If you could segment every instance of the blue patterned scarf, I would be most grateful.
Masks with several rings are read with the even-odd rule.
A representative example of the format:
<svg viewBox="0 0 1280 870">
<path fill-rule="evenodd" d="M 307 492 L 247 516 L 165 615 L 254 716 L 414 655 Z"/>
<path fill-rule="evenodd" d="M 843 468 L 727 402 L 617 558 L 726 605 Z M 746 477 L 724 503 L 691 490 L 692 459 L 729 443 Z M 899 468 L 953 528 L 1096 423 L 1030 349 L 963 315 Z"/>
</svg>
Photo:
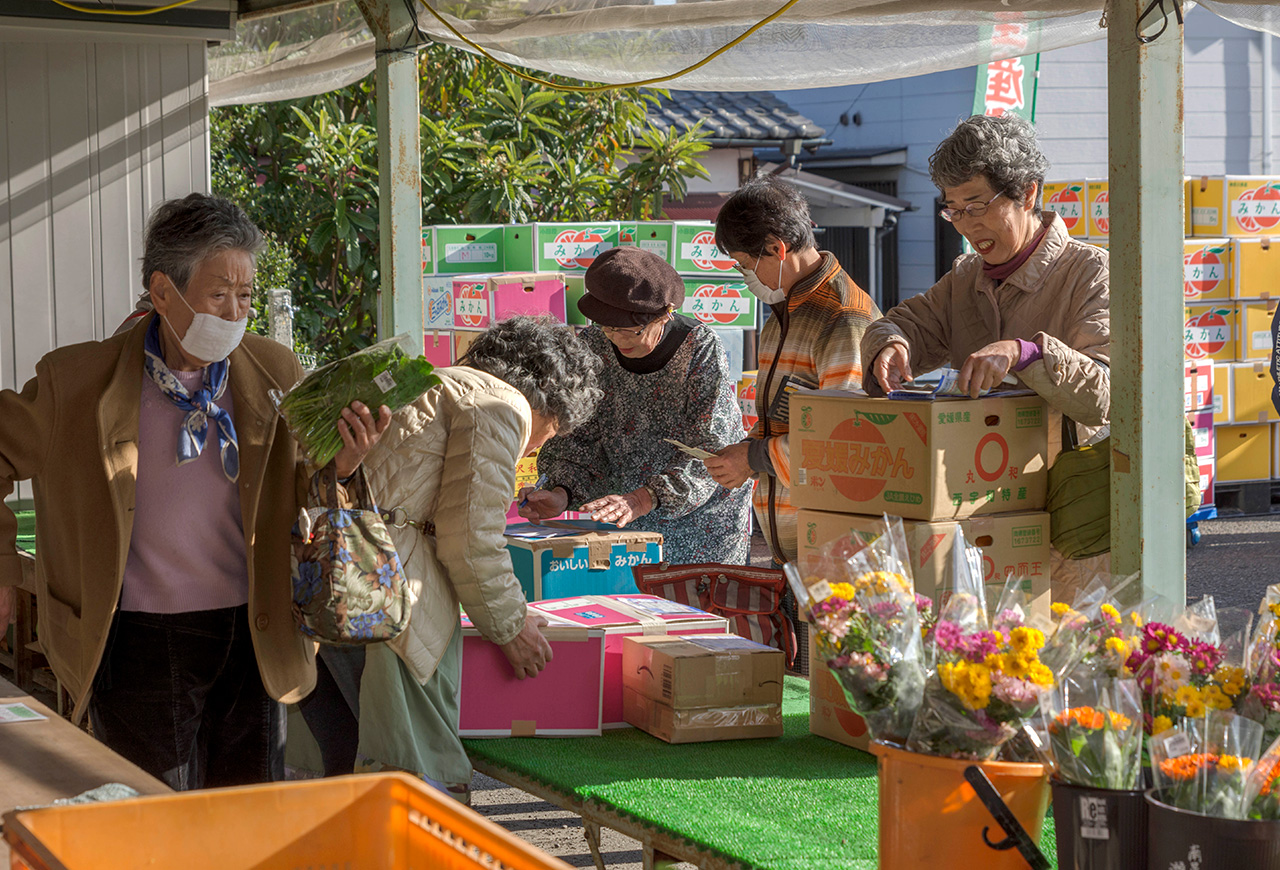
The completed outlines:
<svg viewBox="0 0 1280 870">
<path fill-rule="evenodd" d="M 232 483 L 238 479 L 239 469 L 238 446 L 232 417 L 215 403 L 224 395 L 228 383 L 229 360 L 216 361 L 205 368 L 202 387 L 192 396 L 164 362 L 159 338 L 160 318 L 155 317 L 148 329 L 145 340 L 145 369 L 152 380 L 169 400 L 186 413 L 179 433 L 177 463 L 179 467 L 200 457 L 206 443 L 210 418 L 216 424 L 219 450 L 224 474 Z"/>
</svg>

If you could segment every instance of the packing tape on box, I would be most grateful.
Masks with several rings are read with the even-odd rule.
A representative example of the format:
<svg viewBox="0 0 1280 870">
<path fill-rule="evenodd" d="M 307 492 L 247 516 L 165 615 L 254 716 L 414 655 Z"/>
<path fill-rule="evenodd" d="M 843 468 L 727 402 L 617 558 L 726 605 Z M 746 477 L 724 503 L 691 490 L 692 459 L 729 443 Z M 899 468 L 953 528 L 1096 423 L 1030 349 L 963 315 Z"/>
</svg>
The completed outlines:
<svg viewBox="0 0 1280 870">
<path fill-rule="evenodd" d="M 545 626 L 544 634 L 549 641 L 554 640 L 558 642 L 581 643 L 590 640 L 590 629 L 570 623 L 563 625 L 551 625 Z"/>
<path fill-rule="evenodd" d="M 1112 453 L 1112 466 L 1113 470 L 1119 473 L 1130 473 L 1130 459 L 1128 455 L 1122 452 L 1117 449 L 1113 448 Z"/>
<path fill-rule="evenodd" d="M 537 732 L 536 720 L 513 720 L 510 729 L 510 737 L 535 737 Z"/>
</svg>

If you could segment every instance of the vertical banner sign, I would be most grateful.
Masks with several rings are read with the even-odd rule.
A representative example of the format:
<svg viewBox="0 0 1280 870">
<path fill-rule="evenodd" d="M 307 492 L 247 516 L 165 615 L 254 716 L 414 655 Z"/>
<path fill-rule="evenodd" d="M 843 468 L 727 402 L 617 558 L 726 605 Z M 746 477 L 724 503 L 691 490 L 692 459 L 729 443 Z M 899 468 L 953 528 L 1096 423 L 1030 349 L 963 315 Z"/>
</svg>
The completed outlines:
<svg viewBox="0 0 1280 870">
<path fill-rule="evenodd" d="M 1034 124 L 1039 61 L 1039 53 L 993 61 L 977 68 L 977 80 L 972 114 L 999 116 L 1006 114 L 1016 114 Z M 1005 54 L 1025 51 L 1029 43 L 1029 26 L 1021 23 L 1002 23 L 991 26 L 989 40 L 994 53 Z"/>
</svg>

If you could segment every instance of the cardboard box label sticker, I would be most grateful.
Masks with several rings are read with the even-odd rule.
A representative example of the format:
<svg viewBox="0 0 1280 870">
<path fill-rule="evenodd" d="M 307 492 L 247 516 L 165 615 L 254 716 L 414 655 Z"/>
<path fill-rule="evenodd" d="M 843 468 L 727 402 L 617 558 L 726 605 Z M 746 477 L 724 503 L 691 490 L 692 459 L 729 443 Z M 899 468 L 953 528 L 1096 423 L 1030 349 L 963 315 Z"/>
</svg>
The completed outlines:
<svg viewBox="0 0 1280 870">
<path fill-rule="evenodd" d="M 691 240 L 680 245 L 680 259 L 691 261 L 697 269 L 708 271 L 731 271 L 736 265 L 736 261 L 720 251 L 715 241 L 715 233 L 713 228 L 697 233 Z"/>
<path fill-rule="evenodd" d="M 1232 192 L 1239 194 L 1230 200 L 1230 216 L 1237 221 L 1243 231 L 1248 234 L 1261 234 L 1272 230 L 1280 225 L 1280 185 L 1265 183 L 1256 187 L 1249 187 L 1245 184 L 1231 184 Z"/>
<path fill-rule="evenodd" d="M 461 244 L 446 244 L 444 261 L 448 263 L 467 264 L 496 264 L 498 260 L 498 247 L 497 243 L 472 242 Z"/>
<path fill-rule="evenodd" d="M 585 269 L 605 250 L 613 246 L 604 237 L 610 233 L 610 228 L 588 228 L 579 230 L 570 229 L 559 232 L 552 241 L 543 244 L 543 258 L 553 260 L 564 268 Z"/>
<path fill-rule="evenodd" d="M 483 282 L 469 282 L 458 287 L 455 303 L 455 316 L 461 321 L 462 325 L 473 326 L 479 326 L 483 324 L 489 313 L 487 283 Z"/>
<path fill-rule="evenodd" d="M 1227 254 L 1225 248 L 1218 246 L 1205 246 L 1184 254 L 1184 298 L 1194 300 L 1204 297 L 1216 290 L 1226 278 L 1226 264 L 1223 259 Z"/>
<path fill-rule="evenodd" d="M 1199 313 L 1190 314 L 1185 322 L 1185 356 L 1193 360 L 1207 358 L 1219 352 L 1232 341 L 1232 331 L 1228 319 L 1232 313 L 1231 309 L 1214 307 Z"/>
<path fill-rule="evenodd" d="M 1039 407 L 1031 407 L 1029 408 L 1020 408 L 1016 409 L 1015 422 L 1015 428 L 1040 428 L 1043 424 L 1043 409 Z"/>
<path fill-rule="evenodd" d="M 1038 525 L 1037 526 L 1021 527 L 1016 527 L 1012 529 L 1012 545 L 1014 548 L 1037 547 L 1042 545 L 1043 539 L 1043 527 Z"/>
</svg>

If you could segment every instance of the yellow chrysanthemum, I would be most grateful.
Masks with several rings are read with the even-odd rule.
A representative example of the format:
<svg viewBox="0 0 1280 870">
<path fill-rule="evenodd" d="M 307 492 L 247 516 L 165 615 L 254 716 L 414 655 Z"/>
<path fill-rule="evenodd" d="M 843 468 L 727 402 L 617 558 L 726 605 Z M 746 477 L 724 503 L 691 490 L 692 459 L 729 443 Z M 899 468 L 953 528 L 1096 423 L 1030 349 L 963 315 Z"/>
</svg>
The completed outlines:
<svg viewBox="0 0 1280 870">
<path fill-rule="evenodd" d="M 1193 718 L 1198 718 L 1203 717 L 1206 713 L 1206 705 L 1197 698 L 1186 705 L 1186 716 Z"/>
<path fill-rule="evenodd" d="M 1068 604 L 1061 602 L 1056 602 L 1051 605 L 1051 611 L 1053 616 L 1060 619 L 1070 611 L 1070 608 Z"/>
<path fill-rule="evenodd" d="M 1157 735 L 1171 728 L 1173 724 L 1169 716 L 1160 715 L 1154 718 L 1152 726 L 1152 735 Z"/>
<path fill-rule="evenodd" d="M 1040 649 L 1044 646 L 1045 640 L 1044 634 L 1037 629 L 1025 626 L 1020 626 L 1012 630 L 1009 642 L 1013 649 L 1019 651 L 1030 650 L 1035 651 Z"/>
<path fill-rule="evenodd" d="M 1136 627 L 1141 628 L 1144 624 L 1142 619 L 1140 615 L 1135 611 L 1130 614 L 1130 619 L 1132 623 Z"/>
<path fill-rule="evenodd" d="M 1117 621 L 1120 619 L 1120 615 L 1117 609 L 1112 604 L 1103 604 L 1101 607 L 1101 612 L 1106 615 Z"/>
<path fill-rule="evenodd" d="M 1051 687 L 1054 683 L 1052 670 L 1038 661 L 1028 668 L 1027 679 L 1035 685 L 1045 688 Z"/>
<path fill-rule="evenodd" d="M 946 663 L 939 665 L 938 670 L 940 681 L 944 687 L 955 695 L 970 709 L 983 709 L 988 705 L 992 688 L 990 671 L 985 665 L 969 663 L 963 660 L 954 664 Z"/>
<path fill-rule="evenodd" d="M 1276 602 L 1268 605 L 1268 609 L 1273 617 L 1280 619 L 1280 602 Z"/>
<path fill-rule="evenodd" d="M 830 584 L 831 593 L 829 597 L 837 597 L 852 601 L 855 597 L 855 590 L 852 584 L 842 582 L 838 583 Z"/>
<path fill-rule="evenodd" d="M 1129 646 L 1123 638 L 1115 637 L 1111 637 L 1106 640 L 1106 648 L 1108 652 L 1120 658 L 1126 658 L 1129 654 Z"/>
<path fill-rule="evenodd" d="M 1231 755 L 1220 755 L 1217 760 L 1217 767 L 1221 771 L 1243 770 L 1252 765 L 1253 759 L 1246 757 L 1239 757 Z"/>
<path fill-rule="evenodd" d="M 1202 701 L 1201 691 L 1195 687 L 1188 685 L 1184 685 L 1177 688 L 1174 699 L 1177 704 L 1184 706 L 1194 701 Z"/>
</svg>

